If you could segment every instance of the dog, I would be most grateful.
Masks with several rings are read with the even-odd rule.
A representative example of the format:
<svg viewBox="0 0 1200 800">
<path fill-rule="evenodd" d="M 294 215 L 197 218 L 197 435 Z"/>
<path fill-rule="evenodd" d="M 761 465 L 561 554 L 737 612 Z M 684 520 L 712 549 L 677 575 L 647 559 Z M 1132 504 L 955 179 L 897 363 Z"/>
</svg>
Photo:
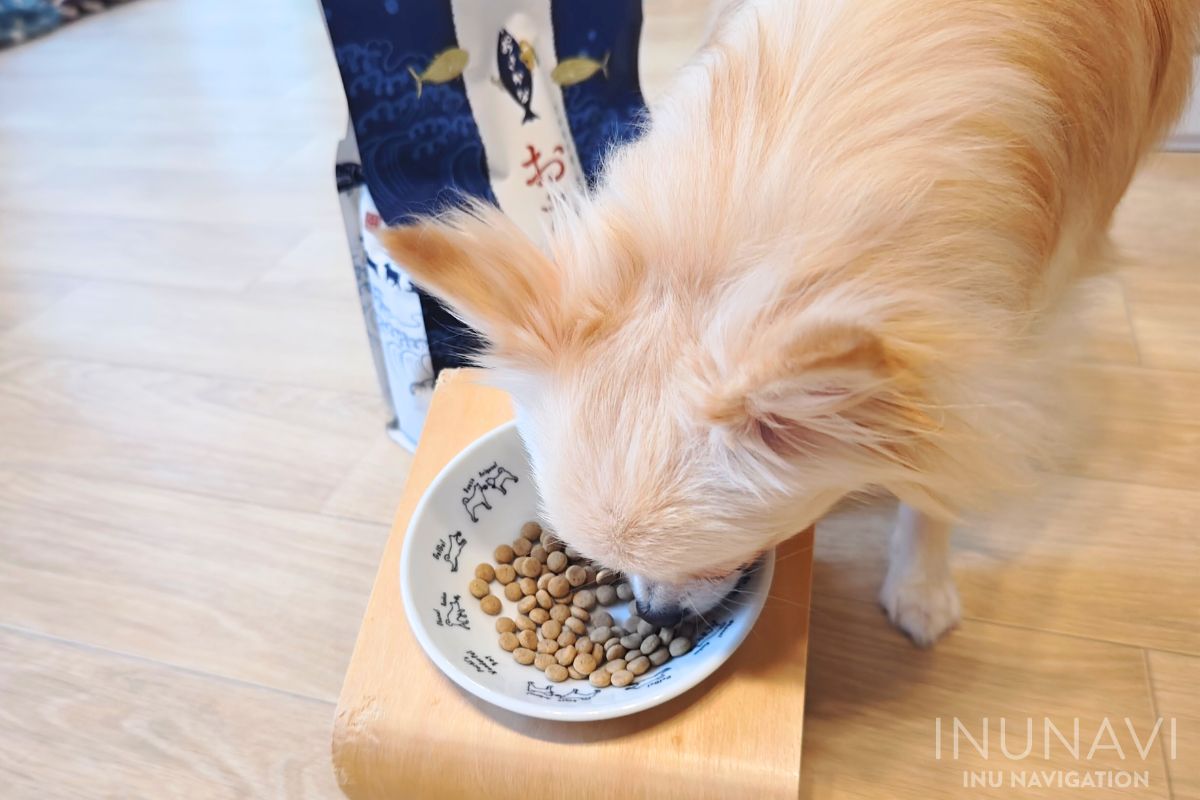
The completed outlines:
<svg viewBox="0 0 1200 800">
<path fill-rule="evenodd" d="M 612 153 L 592 194 L 558 201 L 542 249 L 496 210 L 478 204 L 381 235 L 394 258 L 489 339 L 490 379 L 512 395 L 548 525 L 581 554 L 630 574 L 641 616 L 663 626 L 722 603 L 748 566 L 850 494 L 888 492 L 901 500 L 881 602 L 893 622 L 919 645 L 929 645 L 958 621 L 961 611 L 948 560 L 951 523 L 1019 481 L 1053 417 L 1039 401 L 1050 345 L 1044 333 L 1068 290 L 1104 259 L 1107 227 L 1140 159 L 1168 132 L 1186 100 L 1200 12 L 1192 0 L 744 0 L 720 11 L 704 47 L 655 108 L 640 138 Z"/>
</svg>

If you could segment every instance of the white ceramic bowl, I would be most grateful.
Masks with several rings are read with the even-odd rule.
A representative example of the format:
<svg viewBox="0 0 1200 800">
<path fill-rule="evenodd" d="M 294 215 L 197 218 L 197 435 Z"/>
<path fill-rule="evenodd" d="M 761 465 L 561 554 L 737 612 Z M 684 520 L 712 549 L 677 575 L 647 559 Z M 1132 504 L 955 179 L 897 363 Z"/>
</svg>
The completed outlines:
<svg viewBox="0 0 1200 800">
<path fill-rule="evenodd" d="M 592 720 L 623 716 L 658 705 L 693 688 L 720 667 L 743 641 L 757 619 L 769 589 L 775 558 L 772 552 L 745 583 L 736 610 L 706 614 L 710 624 L 697 633 L 694 650 L 647 672 L 629 687 L 596 689 L 586 681 L 551 682 L 534 667 L 519 665 L 499 646 L 494 617 L 486 615 L 466 588 L 478 563 L 491 562 L 495 546 L 513 541 L 523 523 L 536 517 L 536 492 L 517 429 L 511 422 L 483 436 L 452 460 L 434 480 L 415 512 L 405 538 L 400 565 L 403 600 L 412 630 L 431 659 L 456 684 L 488 702 L 520 714 L 554 720 Z M 515 616 L 515 604 L 505 599 L 498 583 L 491 586 L 504 605 L 501 615 Z M 627 617 L 626 602 L 606 608 L 618 623 Z"/>
</svg>

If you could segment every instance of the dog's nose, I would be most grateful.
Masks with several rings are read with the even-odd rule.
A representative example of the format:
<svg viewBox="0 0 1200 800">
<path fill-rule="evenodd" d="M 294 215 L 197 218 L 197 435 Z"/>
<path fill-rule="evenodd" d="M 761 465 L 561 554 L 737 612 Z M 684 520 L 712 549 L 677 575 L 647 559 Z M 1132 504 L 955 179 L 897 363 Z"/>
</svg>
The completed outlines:
<svg viewBox="0 0 1200 800">
<path fill-rule="evenodd" d="M 639 616 L 646 621 L 654 625 L 664 627 L 670 627 L 679 623 L 682 618 L 682 609 L 677 605 L 662 605 L 648 606 L 638 599 L 636 606 Z"/>
</svg>

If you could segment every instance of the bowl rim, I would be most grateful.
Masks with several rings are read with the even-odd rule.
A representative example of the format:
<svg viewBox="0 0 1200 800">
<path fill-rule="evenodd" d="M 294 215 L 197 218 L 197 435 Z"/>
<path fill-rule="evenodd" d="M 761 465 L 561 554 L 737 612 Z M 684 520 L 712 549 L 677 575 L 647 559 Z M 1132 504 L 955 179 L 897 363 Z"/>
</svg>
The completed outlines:
<svg viewBox="0 0 1200 800">
<path fill-rule="evenodd" d="M 473 680 L 435 646 L 413 596 L 411 584 L 406 578 L 410 571 L 416 538 L 415 531 L 438 488 L 480 449 L 496 439 L 515 434 L 523 450 L 525 446 L 513 419 L 479 436 L 451 459 L 430 482 L 414 510 L 407 526 L 398 567 L 402 600 L 409 627 L 427 655 L 445 676 L 467 692 L 498 707 L 524 716 L 555 721 L 582 721 L 610 719 L 629 715 L 652 708 L 686 693 L 717 671 L 738 650 L 757 622 L 767 598 L 773 578 L 776 555 L 772 548 L 759 566 L 757 579 L 762 581 L 767 590 L 754 593 L 752 602 L 741 607 L 736 616 L 745 615 L 746 623 L 729 643 L 727 654 L 686 672 L 676 672 L 677 681 L 658 693 L 636 693 L 626 702 L 588 708 L 539 705 L 499 692 Z"/>
</svg>

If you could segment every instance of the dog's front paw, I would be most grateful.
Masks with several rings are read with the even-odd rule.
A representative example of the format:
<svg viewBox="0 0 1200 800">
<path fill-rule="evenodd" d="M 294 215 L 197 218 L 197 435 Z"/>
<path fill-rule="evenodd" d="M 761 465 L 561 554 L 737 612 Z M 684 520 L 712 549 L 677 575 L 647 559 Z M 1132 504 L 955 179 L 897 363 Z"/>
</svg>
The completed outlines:
<svg viewBox="0 0 1200 800">
<path fill-rule="evenodd" d="M 880 601 L 892 623 L 907 634 L 919 646 L 928 647 L 946 632 L 957 624 L 961 617 L 961 604 L 953 579 L 948 575 L 939 580 L 914 580 L 889 574 L 881 592 Z"/>
</svg>

